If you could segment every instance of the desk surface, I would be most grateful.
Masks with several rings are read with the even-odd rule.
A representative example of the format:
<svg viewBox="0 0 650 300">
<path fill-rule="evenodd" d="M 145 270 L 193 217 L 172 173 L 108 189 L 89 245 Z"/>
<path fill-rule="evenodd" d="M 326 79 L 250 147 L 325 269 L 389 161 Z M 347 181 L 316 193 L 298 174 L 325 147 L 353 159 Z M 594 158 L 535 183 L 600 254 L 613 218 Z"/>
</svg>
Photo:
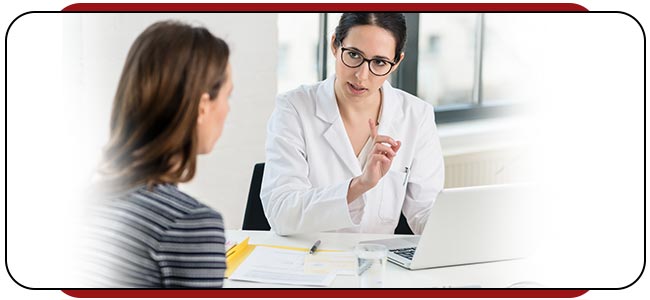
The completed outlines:
<svg viewBox="0 0 650 300">
<path fill-rule="evenodd" d="M 533 278 L 533 266 L 529 260 L 514 260 L 508 261 L 486 263 L 411 271 L 391 263 L 387 264 L 384 282 L 387 288 L 431 288 L 478 286 L 484 288 L 504 288 L 518 282 L 528 281 L 539 282 L 539 278 Z M 343 250 L 350 251 L 360 241 L 383 239 L 393 237 L 393 235 L 377 234 L 331 233 L 322 233 L 304 234 L 285 237 L 279 236 L 272 232 L 262 231 L 251 231 L 227 230 L 226 234 L 229 239 L 240 240 L 248 236 L 251 244 L 265 244 L 282 245 L 308 248 L 319 238 L 322 242 L 319 249 Z M 295 288 L 301 286 L 258 283 L 226 280 L 224 284 L 225 288 Z M 329 288 L 358 288 L 358 278 L 354 276 L 348 276 L 338 275 Z"/>
</svg>

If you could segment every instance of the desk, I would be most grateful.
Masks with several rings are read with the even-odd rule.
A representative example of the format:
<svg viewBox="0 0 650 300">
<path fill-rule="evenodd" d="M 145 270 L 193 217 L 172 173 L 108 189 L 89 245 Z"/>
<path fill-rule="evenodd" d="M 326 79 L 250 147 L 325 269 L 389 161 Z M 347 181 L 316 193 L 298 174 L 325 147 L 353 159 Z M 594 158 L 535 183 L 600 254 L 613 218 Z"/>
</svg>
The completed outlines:
<svg viewBox="0 0 650 300">
<path fill-rule="evenodd" d="M 390 288 L 429 288 L 450 286 L 457 287 L 472 285 L 479 285 L 483 288 L 505 288 L 517 282 L 528 281 L 539 281 L 532 277 L 532 266 L 528 260 L 517 260 L 487 263 L 411 271 L 398 266 L 392 263 L 388 263 L 384 279 L 385 287 Z M 304 234 L 284 237 L 268 231 L 251 231 L 227 230 L 226 234 L 229 239 L 240 240 L 248 236 L 251 244 L 265 244 L 282 245 L 308 248 L 319 238 L 322 242 L 319 249 L 340 250 L 350 251 L 360 241 L 390 238 L 395 236 L 384 234 L 328 233 L 320 233 Z M 269 284 L 227 280 L 223 283 L 225 288 L 295 288 L 301 286 L 289 285 Z M 358 288 L 358 278 L 354 276 L 346 276 L 338 275 L 329 288 Z"/>
</svg>

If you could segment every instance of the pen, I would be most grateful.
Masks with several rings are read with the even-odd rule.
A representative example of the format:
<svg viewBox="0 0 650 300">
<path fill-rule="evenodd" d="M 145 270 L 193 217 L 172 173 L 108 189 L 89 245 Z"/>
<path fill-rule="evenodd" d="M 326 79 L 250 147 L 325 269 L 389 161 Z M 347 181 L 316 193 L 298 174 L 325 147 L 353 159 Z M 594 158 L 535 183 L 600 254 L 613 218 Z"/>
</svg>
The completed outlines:
<svg viewBox="0 0 650 300">
<path fill-rule="evenodd" d="M 226 252 L 226 257 L 228 257 L 235 252 L 237 244 L 238 243 L 234 243 Z"/>
<path fill-rule="evenodd" d="M 317 240 L 310 249 L 309 252 L 309 254 L 313 254 L 317 249 L 318 245 L 319 246 L 321 242 L 320 240 Z"/>
<path fill-rule="evenodd" d="M 409 167 L 405 167 L 404 174 L 405 172 L 405 175 L 403 185 L 406 185 L 409 173 Z"/>
</svg>

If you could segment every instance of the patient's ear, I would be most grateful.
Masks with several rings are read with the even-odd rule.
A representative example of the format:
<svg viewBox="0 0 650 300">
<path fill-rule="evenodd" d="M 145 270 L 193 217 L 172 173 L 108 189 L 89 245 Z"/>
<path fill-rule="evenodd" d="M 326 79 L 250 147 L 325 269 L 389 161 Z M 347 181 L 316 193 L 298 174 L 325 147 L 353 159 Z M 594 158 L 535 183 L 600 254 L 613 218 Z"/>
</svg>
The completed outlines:
<svg viewBox="0 0 650 300">
<path fill-rule="evenodd" d="M 210 101 L 210 97 L 208 93 L 203 93 L 200 98 L 199 103 L 197 120 L 197 124 L 202 124 L 206 118 L 206 116 L 209 112 L 208 105 Z"/>
</svg>

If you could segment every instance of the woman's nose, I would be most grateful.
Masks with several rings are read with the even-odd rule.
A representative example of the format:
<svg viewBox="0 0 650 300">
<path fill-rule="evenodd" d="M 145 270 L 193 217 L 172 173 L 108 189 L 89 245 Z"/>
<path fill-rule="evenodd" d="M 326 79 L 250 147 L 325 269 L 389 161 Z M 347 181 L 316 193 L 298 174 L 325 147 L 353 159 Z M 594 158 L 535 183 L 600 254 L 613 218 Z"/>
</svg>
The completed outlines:
<svg viewBox="0 0 650 300">
<path fill-rule="evenodd" d="M 370 72 L 367 64 L 365 63 L 358 67 L 358 68 L 355 73 L 355 76 L 360 80 L 364 80 L 368 78 Z"/>
</svg>

